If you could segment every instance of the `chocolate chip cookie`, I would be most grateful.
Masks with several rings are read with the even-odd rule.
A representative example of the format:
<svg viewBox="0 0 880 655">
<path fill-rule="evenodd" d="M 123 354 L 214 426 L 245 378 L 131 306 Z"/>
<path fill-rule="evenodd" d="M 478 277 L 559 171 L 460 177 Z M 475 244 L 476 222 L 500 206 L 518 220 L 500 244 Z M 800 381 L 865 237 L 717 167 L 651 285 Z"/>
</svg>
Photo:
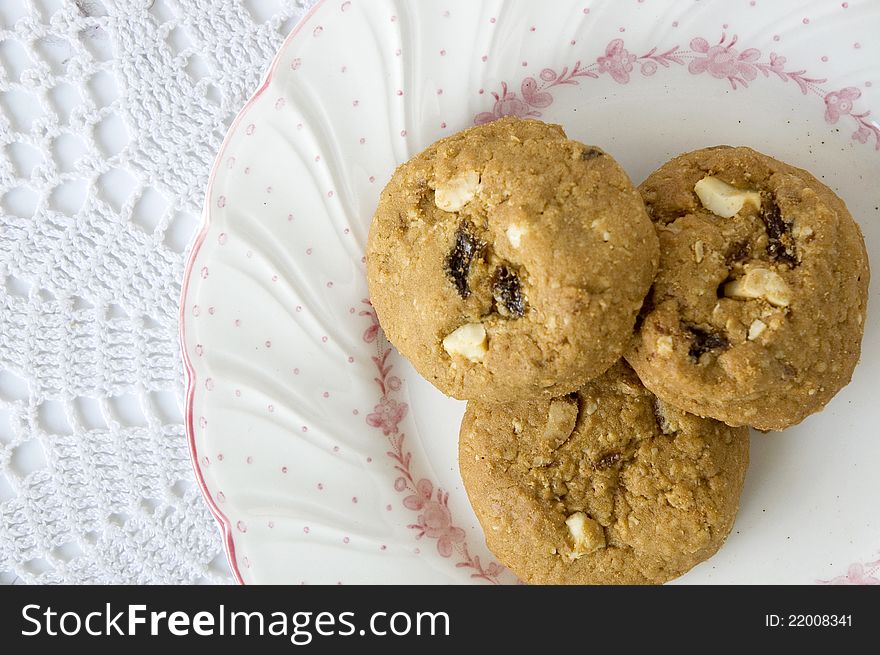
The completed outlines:
<svg viewBox="0 0 880 655">
<path fill-rule="evenodd" d="M 570 392 L 613 365 L 629 342 L 636 316 L 653 278 L 659 256 L 657 238 L 638 193 L 621 167 L 602 150 L 567 139 L 561 127 L 536 121 L 505 118 L 442 139 L 397 169 L 382 194 L 370 231 L 367 248 L 367 271 L 371 298 L 386 336 L 424 377 L 446 394 L 462 399 L 481 398 L 501 401 Z"/>
<path fill-rule="evenodd" d="M 781 430 L 820 410 L 850 379 L 859 356 L 866 310 L 869 269 L 862 233 L 840 198 L 809 173 L 745 147 L 721 147 L 689 152 L 670 161 L 649 176 L 640 189 L 662 244 L 660 270 L 641 314 L 634 347 L 626 356 L 645 385 L 662 399 L 691 413 L 764 430 Z"/>
<path fill-rule="evenodd" d="M 459 460 L 464 484 L 491 551 L 523 581 L 542 584 L 659 584 L 677 577 L 716 552 L 732 529 L 748 462 L 749 449 L 748 430 L 688 414 L 656 398 L 642 385 L 630 367 L 622 360 L 603 375 L 569 396 L 514 403 L 469 402 L 460 433 Z"/>
</svg>

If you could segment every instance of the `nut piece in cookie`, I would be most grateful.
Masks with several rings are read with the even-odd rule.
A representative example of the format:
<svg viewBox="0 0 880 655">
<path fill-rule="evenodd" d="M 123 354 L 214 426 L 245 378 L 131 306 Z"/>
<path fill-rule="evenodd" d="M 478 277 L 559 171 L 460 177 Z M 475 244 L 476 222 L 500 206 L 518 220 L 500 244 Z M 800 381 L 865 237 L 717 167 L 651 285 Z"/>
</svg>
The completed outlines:
<svg viewBox="0 0 880 655">
<path fill-rule="evenodd" d="M 642 385 L 631 368 L 623 360 L 570 396 L 510 403 L 469 402 L 462 422 L 459 445 L 459 463 L 464 484 L 488 545 L 498 559 L 524 581 L 539 584 L 657 584 L 673 579 L 712 555 L 720 547 L 733 526 L 748 461 L 749 447 L 748 430 L 691 415 L 659 400 Z"/>
<path fill-rule="evenodd" d="M 659 234 L 662 259 L 627 358 L 651 392 L 684 410 L 736 425 L 749 425 L 762 430 L 781 430 L 818 411 L 849 381 L 860 354 L 869 278 L 868 260 L 861 232 L 842 200 L 811 174 L 745 147 L 704 149 L 684 154 L 659 167 L 639 187 Z"/>
<path fill-rule="evenodd" d="M 694 186 L 694 190 L 704 207 L 713 213 L 723 218 L 731 218 L 740 212 L 746 204 L 750 204 L 755 207 L 761 207 L 761 198 L 759 192 L 740 190 L 713 176 L 707 176 L 698 181 Z"/>
<path fill-rule="evenodd" d="M 443 138 L 399 167 L 383 191 L 370 229 L 366 258 L 370 297 L 386 336 L 420 373 L 443 392 L 456 398 L 504 401 L 540 396 L 561 396 L 608 369 L 621 356 L 631 340 L 636 317 L 656 271 L 659 252 L 657 236 L 638 193 L 620 166 L 602 150 L 570 140 L 559 126 L 507 117 Z"/>
<path fill-rule="evenodd" d="M 743 277 L 726 283 L 724 287 L 724 295 L 731 298 L 750 299 L 761 298 L 773 305 L 779 307 L 787 307 L 791 301 L 791 291 L 781 276 L 774 271 L 762 268 L 750 268 Z"/>
<path fill-rule="evenodd" d="M 487 344 L 487 334 L 483 325 L 479 323 L 469 323 L 461 326 L 444 338 L 442 347 L 452 356 L 460 356 L 472 362 L 478 362 L 482 361 L 488 349 Z"/>
<path fill-rule="evenodd" d="M 575 512 L 564 521 L 568 527 L 573 543 L 569 558 L 577 559 L 584 555 L 591 553 L 606 546 L 606 540 L 600 524 L 582 512 Z"/>
<path fill-rule="evenodd" d="M 435 189 L 435 202 L 437 207 L 447 212 L 458 212 L 475 197 L 480 180 L 479 172 L 470 170 L 462 173 L 438 185 Z"/>
</svg>

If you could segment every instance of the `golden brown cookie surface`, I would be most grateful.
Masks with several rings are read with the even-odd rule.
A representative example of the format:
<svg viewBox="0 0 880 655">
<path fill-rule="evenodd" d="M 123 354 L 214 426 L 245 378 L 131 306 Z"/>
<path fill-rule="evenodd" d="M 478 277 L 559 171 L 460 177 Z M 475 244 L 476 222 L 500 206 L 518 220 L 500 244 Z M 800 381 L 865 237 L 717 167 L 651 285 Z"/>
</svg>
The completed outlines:
<svg viewBox="0 0 880 655">
<path fill-rule="evenodd" d="M 748 461 L 749 447 L 748 430 L 688 414 L 660 401 L 644 388 L 623 360 L 574 394 L 550 400 L 500 404 L 469 401 L 460 434 L 459 461 L 464 484 L 493 554 L 524 581 L 542 584 L 658 584 L 677 577 L 716 552 L 732 528 Z"/>
<path fill-rule="evenodd" d="M 867 256 L 861 232 L 842 201 L 812 175 L 750 149 L 719 147 L 690 152 L 675 158 L 650 175 L 640 189 L 661 241 L 661 262 L 629 360 L 647 387 L 665 400 L 688 411 L 736 425 L 750 425 L 763 430 L 780 430 L 821 409 L 850 379 L 858 359 L 865 316 L 869 275 Z"/>
<path fill-rule="evenodd" d="M 618 359 L 629 340 L 636 315 L 655 273 L 658 251 L 656 236 L 636 190 L 617 162 L 600 150 L 567 139 L 559 126 L 509 118 L 469 129 L 438 142 L 397 169 L 381 197 L 368 239 L 367 266 L 371 297 L 386 335 L 418 371 L 445 393 L 460 398 L 513 399 L 569 392 L 606 369 Z"/>
</svg>

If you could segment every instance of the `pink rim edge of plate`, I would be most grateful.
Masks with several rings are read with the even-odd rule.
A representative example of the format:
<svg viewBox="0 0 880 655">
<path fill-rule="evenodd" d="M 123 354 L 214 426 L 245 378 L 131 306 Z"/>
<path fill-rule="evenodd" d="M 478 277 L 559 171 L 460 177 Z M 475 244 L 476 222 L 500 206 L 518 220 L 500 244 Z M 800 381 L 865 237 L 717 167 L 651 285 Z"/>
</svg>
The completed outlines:
<svg viewBox="0 0 880 655">
<path fill-rule="evenodd" d="M 236 117 L 228 130 L 209 174 L 200 228 L 193 242 L 192 248 L 183 275 L 179 314 L 179 333 L 181 356 L 184 364 L 185 384 L 185 428 L 190 455 L 196 479 L 202 495 L 219 525 L 230 567 L 236 582 L 241 585 L 245 584 L 235 557 L 235 545 L 231 521 L 220 509 L 209 492 L 199 463 L 195 437 L 193 414 L 193 404 L 196 382 L 196 375 L 186 347 L 186 337 L 185 308 L 193 266 L 211 226 L 211 204 L 210 200 L 216 175 L 231 138 L 243 118 L 268 87 L 272 81 L 282 54 L 293 39 L 327 0 L 318 0 L 316 4 L 299 20 L 275 55 L 258 90 L 254 93 Z"/>
</svg>

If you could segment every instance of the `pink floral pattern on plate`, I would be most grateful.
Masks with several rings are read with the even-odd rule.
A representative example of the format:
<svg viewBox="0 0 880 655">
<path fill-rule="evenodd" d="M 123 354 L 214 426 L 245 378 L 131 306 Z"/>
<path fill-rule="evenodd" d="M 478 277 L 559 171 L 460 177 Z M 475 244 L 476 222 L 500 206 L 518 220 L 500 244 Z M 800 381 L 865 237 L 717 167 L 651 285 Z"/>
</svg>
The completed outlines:
<svg viewBox="0 0 880 655">
<path fill-rule="evenodd" d="M 398 492 L 407 494 L 402 501 L 405 508 L 418 513 L 415 522 L 406 526 L 416 532 L 416 539 L 426 538 L 435 540 L 438 553 L 447 559 L 454 554 L 458 555 L 457 567 L 473 569 L 470 577 L 497 584 L 504 567 L 493 561 L 484 566 L 479 557 L 469 553 L 465 530 L 455 525 L 448 503 L 448 493 L 424 477 L 417 479 L 412 470 L 412 454 L 405 446 L 405 434 L 400 431 L 399 425 L 408 412 L 408 405 L 394 398 L 393 394 L 401 388 L 401 380 L 392 373 L 393 366 L 387 362 L 392 349 L 384 340 L 375 311 L 367 298 L 361 301 L 367 307 L 358 314 L 372 321 L 362 336 L 366 343 L 376 343 L 377 353 L 372 359 L 378 373 L 374 379 L 381 393 L 372 413 L 365 418 L 370 426 L 381 430 L 388 440 L 390 448 L 386 453 L 394 462 L 394 468 L 398 474 L 394 482 L 394 489 Z"/>
<path fill-rule="evenodd" d="M 855 111 L 855 102 L 863 94 L 856 86 L 829 91 L 822 86 L 828 79 L 807 76 L 806 69 L 786 70 L 787 58 L 771 50 L 766 61 L 761 60 L 762 50 L 752 47 L 741 49 L 737 48 L 738 37 L 722 33 L 720 40 L 712 46 L 704 37 L 695 37 L 690 42 L 690 50 L 683 50 L 677 45 L 658 53 L 659 47 L 653 47 L 641 56 L 626 49 L 623 39 L 613 39 L 591 65 L 584 66 L 580 59 L 569 69 L 568 65 L 558 73 L 550 68 L 544 68 L 537 78 L 527 76 L 520 84 L 521 97 L 510 91 L 506 81 L 501 81 L 501 92 L 492 92 L 495 102 L 491 110 L 478 113 L 474 119 L 474 124 L 482 124 L 504 116 L 541 117 L 540 110 L 551 105 L 553 101 L 552 88 L 562 85 L 580 85 L 580 78 L 598 79 L 602 75 L 609 75 L 617 84 L 628 84 L 637 63 L 641 74 L 646 77 L 655 74 L 660 66 L 666 68 L 687 63 L 687 71 L 693 75 L 707 74 L 717 79 L 727 80 L 733 90 L 744 89 L 761 74 L 766 78 L 773 76 L 784 82 L 794 82 L 804 95 L 816 95 L 824 100 L 826 124 L 836 124 L 843 118 L 848 118 L 857 130 L 850 135 L 852 139 L 863 144 L 873 141 L 875 150 L 880 151 L 880 128 L 871 118 L 870 110 Z"/>
<path fill-rule="evenodd" d="M 880 560 L 864 563 L 854 563 L 849 566 L 847 573 L 827 580 L 816 580 L 817 584 L 832 585 L 880 585 L 880 578 L 875 575 L 880 569 Z"/>
</svg>

